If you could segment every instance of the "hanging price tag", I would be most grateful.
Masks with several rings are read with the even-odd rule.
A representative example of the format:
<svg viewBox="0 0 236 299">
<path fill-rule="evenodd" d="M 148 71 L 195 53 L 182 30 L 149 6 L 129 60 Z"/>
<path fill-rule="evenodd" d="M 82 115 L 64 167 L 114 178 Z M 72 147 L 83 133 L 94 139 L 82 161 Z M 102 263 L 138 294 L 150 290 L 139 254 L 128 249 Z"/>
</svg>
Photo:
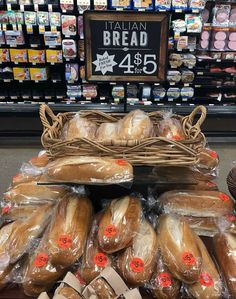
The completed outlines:
<svg viewBox="0 0 236 299">
<path fill-rule="evenodd" d="M 57 243 L 60 248 L 67 249 L 71 247 L 72 245 L 72 240 L 70 236 L 66 235 L 61 235 L 57 241 Z"/>
<path fill-rule="evenodd" d="M 34 261 L 34 266 L 36 267 L 40 267 L 38 268 L 45 266 L 47 264 L 48 260 L 48 258 L 49 258 L 47 254 L 43 253 L 39 253 L 39 255 L 38 253 Z"/>
<path fill-rule="evenodd" d="M 171 286 L 171 278 L 169 274 L 165 272 L 163 272 L 159 274 L 156 279 L 159 285 L 163 287 L 164 288 Z"/>
<path fill-rule="evenodd" d="M 106 266 L 108 262 L 107 257 L 104 253 L 97 253 L 94 257 L 94 261 L 95 265 L 96 265 L 100 267 L 104 267 Z"/>
<path fill-rule="evenodd" d="M 104 235 L 107 237 L 112 237 L 116 235 L 117 233 L 117 229 L 115 225 L 109 225 L 105 228 L 104 233 Z"/>
<path fill-rule="evenodd" d="M 184 252 L 182 256 L 183 263 L 189 266 L 195 265 L 196 264 L 196 260 L 192 253 L 190 252 Z"/>
<path fill-rule="evenodd" d="M 133 258 L 131 262 L 130 261 L 130 266 L 133 272 L 138 273 L 143 271 L 144 269 L 144 263 L 142 259 L 138 258 Z"/>
</svg>

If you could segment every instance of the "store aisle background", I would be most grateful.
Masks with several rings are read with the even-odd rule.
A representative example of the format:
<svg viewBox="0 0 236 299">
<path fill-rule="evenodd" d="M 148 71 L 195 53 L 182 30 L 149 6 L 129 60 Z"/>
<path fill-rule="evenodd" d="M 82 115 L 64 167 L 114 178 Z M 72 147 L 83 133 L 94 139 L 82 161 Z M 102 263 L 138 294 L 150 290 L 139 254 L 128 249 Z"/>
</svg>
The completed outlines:
<svg viewBox="0 0 236 299">
<path fill-rule="evenodd" d="M 9 186 L 11 181 L 12 176 L 13 176 L 18 172 L 20 168 L 22 163 L 28 161 L 31 157 L 36 156 L 40 149 L 40 147 L 20 147 L 14 148 L 13 146 L 9 147 L 5 146 L 0 148 L 0 163 L 1 167 L 0 176 L 0 192 L 1 196 Z M 221 191 L 228 192 L 226 182 L 226 178 L 229 171 L 232 167 L 232 161 L 236 160 L 236 143 L 211 143 L 210 145 L 212 149 L 216 150 L 219 154 L 220 158 L 220 168 L 219 166 L 220 175 L 218 181 L 219 186 Z"/>
</svg>

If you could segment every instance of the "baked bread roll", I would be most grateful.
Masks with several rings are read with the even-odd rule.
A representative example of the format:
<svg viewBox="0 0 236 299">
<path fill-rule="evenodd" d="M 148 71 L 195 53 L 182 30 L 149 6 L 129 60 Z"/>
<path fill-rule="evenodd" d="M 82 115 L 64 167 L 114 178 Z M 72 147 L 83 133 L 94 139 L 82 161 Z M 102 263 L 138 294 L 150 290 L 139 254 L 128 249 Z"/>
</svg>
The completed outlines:
<svg viewBox="0 0 236 299">
<path fill-rule="evenodd" d="M 117 183 L 129 181 L 133 179 L 133 169 L 131 165 L 127 161 L 121 160 L 117 160 L 108 158 L 94 157 L 78 157 L 71 157 L 61 158 L 56 160 L 48 165 L 46 173 L 46 179 L 50 182 L 60 182 L 83 183 L 95 183 L 93 182 L 102 183 Z"/>
<path fill-rule="evenodd" d="M 21 204 L 33 204 L 42 203 L 42 201 L 49 202 L 54 201 L 62 197 L 66 191 L 65 187 L 61 186 L 53 186 L 39 185 L 38 186 L 36 182 L 31 182 L 27 183 L 23 183 L 13 187 L 8 190 L 4 195 L 4 199 L 11 202 L 14 202 L 20 205 Z"/>
<path fill-rule="evenodd" d="M 161 195 L 159 198 L 160 203 L 164 213 L 175 213 L 181 215 L 185 215 L 199 217 L 220 217 L 228 214 L 232 214 L 234 209 L 234 204 L 232 199 L 227 195 L 221 192 L 215 191 L 170 191 Z"/>
<path fill-rule="evenodd" d="M 47 153 L 45 152 L 47 151 L 41 151 L 37 157 L 34 157 L 28 162 L 32 165 L 36 167 L 45 167 L 49 162 L 49 157 Z"/>
<path fill-rule="evenodd" d="M 77 138 L 86 138 L 94 140 L 97 129 L 97 125 L 91 121 L 87 119 L 82 117 L 78 114 L 77 113 L 74 117 L 65 124 L 62 130 L 62 137 L 61 135 L 62 140 L 71 140 Z"/>
<path fill-rule="evenodd" d="M 153 273 L 156 261 L 157 242 L 157 238 L 156 233 L 150 224 L 145 220 L 143 220 L 140 225 L 137 233 L 133 239 L 132 245 L 119 255 L 117 262 L 117 267 L 118 271 L 123 278 L 128 284 L 136 286 L 140 286 L 149 281 Z"/>
<path fill-rule="evenodd" d="M 181 122 L 177 119 L 172 117 L 170 113 L 167 113 L 166 116 L 164 114 L 164 118 L 158 124 L 158 126 L 156 132 L 156 136 L 160 137 L 164 137 L 171 140 L 175 140 L 178 141 L 183 140 L 185 139 L 185 135 L 183 130 Z"/>
<path fill-rule="evenodd" d="M 130 112 L 122 119 L 118 121 L 118 140 L 140 140 L 146 138 L 148 138 L 154 136 L 154 131 L 153 124 L 150 118 L 144 111 L 139 110 L 135 110 L 131 112 Z"/>
<path fill-rule="evenodd" d="M 47 247 L 50 257 L 51 263 L 56 266 L 60 266 L 67 267 L 71 266 L 74 262 L 82 256 L 86 242 L 88 232 L 90 228 L 92 215 L 92 205 L 89 199 L 83 195 L 79 195 L 76 193 L 70 193 L 64 196 L 64 197 L 58 205 L 53 219 L 51 223 L 48 235 L 48 240 Z"/>
<path fill-rule="evenodd" d="M 199 161 L 199 165 L 200 167 L 204 167 L 209 169 L 213 169 L 217 167 L 219 163 L 219 158 L 217 153 L 216 152 L 209 149 L 203 149 L 198 155 Z"/>
<path fill-rule="evenodd" d="M 97 215 L 93 222 L 92 227 L 87 240 L 85 252 L 84 251 L 83 258 L 80 273 L 82 278 L 88 284 L 94 279 L 103 271 L 105 267 L 110 266 L 111 266 L 112 262 L 112 261 L 111 257 L 107 254 L 101 251 L 101 250 L 98 245 L 97 235 L 98 231 L 98 221 L 101 215 Z"/>
<path fill-rule="evenodd" d="M 22 287 L 23 285 L 24 294 L 27 296 L 31 297 L 35 297 L 42 293 L 43 292 L 47 291 L 53 286 L 51 285 L 44 284 L 42 285 L 38 285 L 31 283 L 33 282 L 27 281 L 29 282 L 23 282 Z"/>
<path fill-rule="evenodd" d="M 201 253 L 198 247 L 195 234 L 188 225 L 188 224 L 179 218 L 168 215 L 162 215 L 158 225 L 159 241 L 161 252 L 164 262 L 174 277 L 186 283 L 190 284 L 198 281 L 201 269 L 202 261 Z"/>
<path fill-rule="evenodd" d="M 118 124 L 116 123 L 102 123 L 98 129 L 97 132 L 96 137 L 97 141 L 102 142 L 106 141 L 117 140 L 118 136 Z"/>
<path fill-rule="evenodd" d="M 106 280 L 102 278 L 98 278 L 90 283 L 90 285 L 94 290 L 98 298 L 99 299 L 114 299 L 116 298 L 116 294 L 114 290 L 112 288 L 106 281 Z"/>
<path fill-rule="evenodd" d="M 58 291 L 58 293 L 56 294 L 63 296 L 64 296 L 65 299 L 83 299 L 83 297 L 76 292 L 73 288 L 66 286 L 62 288 Z"/>
<path fill-rule="evenodd" d="M 34 176 L 23 173 L 19 173 L 15 175 L 12 179 L 12 186 L 15 186 L 23 183 L 34 182 L 38 182 L 40 177 L 41 176 Z"/>
<path fill-rule="evenodd" d="M 106 209 L 103 214 L 100 221 L 99 221 L 98 240 L 99 245 L 102 251 L 109 253 L 113 253 L 125 248 L 130 245 L 139 228 L 141 217 L 141 204 L 139 200 L 131 196 L 127 196 L 122 198 L 113 200 Z"/>
<path fill-rule="evenodd" d="M 154 273 L 150 282 L 151 286 L 151 292 L 153 297 L 157 299 L 175 299 L 179 298 L 180 294 L 180 290 L 181 284 L 179 281 L 174 278 L 164 263 L 162 258 L 160 249 L 158 249 L 157 252 L 157 262 L 155 268 Z"/>
<path fill-rule="evenodd" d="M 202 267 L 200 275 L 198 282 L 194 283 L 195 284 L 186 285 L 186 287 L 188 291 L 194 298 L 205 299 L 220 299 L 221 297 L 222 289 L 222 285 L 219 273 L 218 272 L 213 261 L 210 256 L 204 244 L 200 238 L 196 236 L 198 246 L 201 252 L 202 258 Z"/>
<path fill-rule="evenodd" d="M 13 268 L 14 268 L 14 264 L 9 264 L 8 266 L 4 267 L 2 268 L 4 269 L 0 269 L 0 291 L 6 287 L 9 282 L 9 277 Z"/>
<path fill-rule="evenodd" d="M 234 234 L 228 233 L 220 233 L 213 237 L 213 239 L 214 249 L 218 264 L 224 276 L 229 292 L 232 297 L 232 298 L 236 298 L 236 278 L 235 280 L 236 274 L 236 237 Z"/>
</svg>

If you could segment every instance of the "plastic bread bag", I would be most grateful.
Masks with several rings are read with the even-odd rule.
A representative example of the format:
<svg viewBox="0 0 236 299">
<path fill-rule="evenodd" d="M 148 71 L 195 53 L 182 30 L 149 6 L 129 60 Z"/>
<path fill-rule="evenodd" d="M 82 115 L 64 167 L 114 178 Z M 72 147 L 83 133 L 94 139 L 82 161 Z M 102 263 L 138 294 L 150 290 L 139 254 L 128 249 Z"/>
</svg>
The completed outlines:
<svg viewBox="0 0 236 299">
<path fill-rule="evenodd" d="M 39 181 L 41 174 L 35 175 L 28 174 L 23 172 L 19 172 L 21 173 L 17 173 L 13 178 L 12 176 L 12 182 L 11 186 L 13 187 L 22 183 L 37 182 Z"/>
<path fill-rule="evenodd" d="M 95 140 L 95 137 L 97 129 L 97 125 L 84 117 L 82 117 L 78 112 L 74 117 L 67 122 L 64 126 L 61 133 L 61 139 L 64 140 L 71 140 L 77 138 L 86 138 L 90 139 Z"/>
<path fill-rule="evenodd" d="M 97 296 L 97 299 L 112 299 L 123 294 L 124 293 L 129 290 L 127 286 L 122 279 L 114 269 L 110 267 L 106 267 L 101 273 L 98 277 L 97 277 L 84 289 L 82 294 L 85 298 L 86 299 L 90 299 L 90 296 L 95 295 Z"/>
<path fill-rule="evenodd" d="M 120 184 L 133 181 L 133 169 L 132 165 L 128 162 L 124 160 L 118 159 L 120 160 L 103 157 L 74 156 L 70 157 L 60 158 L 48 164 L 45 175 L 41 177 L 41 182 L 62 183 L 92 184 Z"/>
<path fill-rule="evenodd" d="M 154 270 L 154 271 L 149 283 L 145 285 L 146 289 L 150 292 L 153 297 L 157 299 L 175 299 L 179 298 L 180 294 L 180 292 L 181 282 L 174 278 L 171 273 L 168 269 L 163 260 L 160 249 L 158 247 L 157 254 L 156 264 Z"/>
<path fill-rule="evenodd" d="M 183 216 L 206 217 L 219 217 L 232 214 L 234 210 L 234 203 L 232 199 L 226 194 L 222 192 L 216 191 L 197 191 L 173 190 L 162 194 L 158 199 L 161 208 L 163 212 L 168 214 L 171 213 L 178 214 Z"/>
<path fill-rule="evenodd" d="M 96 139 L 100 142 L 109 142 L 117 140 L 118 134 L 118 123 L 102 123 L 99 127 L 96 134 Z"/>
<path fill-rule="evenodd" d="M 54 294 L 54 295 L 53 299 L 71 298 L 72 299 L 83 299 L 82 294 L 83 287 L 80 283 L 78 279 L 70 272 L 68 272 L 64 278 L 62 282 L 56 290 Z"/>
<path fill-rule="evenodd" d="M 142 210 L 141 203 L 139 199 L 132 196 L 125 196 L 125 197 L 117 199 L 112 200 L 105 210 L 99 222 L 98 235 L 98 243 L 101 250 L 107 253 L 113 253 L 125 248 L 131 245 L 134 237 L 138 231 L 141 220 L 141 216 Z"/>
<path fill-rule="evenodd" d="M 123 252 L 118 254 L 117 259 L 117 268 L 118 272 L 126 282 L 128 284 L 134 286 L 141 286 L 149 281 L 153 273 L 156 261 L 157 243 L 157 236 L 155 231 L 150 223 L 149 224 L 144 218 L 139 225 L 139 229 L 135 236 L 134 235 L 133 241 L 130 247 L 126 248 Z"/>
<path fill-rule="evenodd" d="M 144 111 L 140 110 L 137 109 L 128 113 L 124 118 L 118 121 L 118 130 L 117 128 L 118 135 L 117 139 L 120 140 L 139 140 L 151 137 L 155 136 L 154 135 L 154 129 L 153 124 L 149 116 Z"/>
<path fill-rule="evenodd" d="M 49 186 L 39 185 L 35 182 L 30 182 L 26 183 L 22 183 L 11 188 L 3 195 L 3 199 L 12 203 L 15 203 L 19 205 L 30 204 L 34 204 L 52 202 L 59 200 L 65 193 L 68 190 L 63 186 Z"/>
<path fill-rule="evenodd" d="M 103 271 L 105 267 L 113 265 L 112 264 L 112 260 L 111 256 L 102 251 L 99 247 L 97 238 L 99 217 L 100 218 L 101 218 L 101 214 L 97 214 L 94 220 L 89 234 L 87 240 L 85 251 L 83 255 L 82 262 L 80 269 L 80 274 L 82 278 L 87 284 L 89 283 L 94 279 Z"/>
<path fill-rule="evenodd" d="M 87 195 L 72 192 L 65 195 L 61 201 L 59 202 L 49 228 L 47 243 L 47 248 L 52 265 L 56 266 L 69 267 L 73 265 L 75 261 L 82 256 L 86 243 L 87 236 L 90 229 L 92 219 L 93 209 L 91 202 L 86 196 Z"/>
<path fill-rule="evenodd" d="M 46 151 L 44 150 L 43 150 L 38 153 L 38 156 L 34 157 L 30 159 L 29 163 L 34 166 L 37 167 L 41 168 L 46 166 L 49 162 L 49 157 Z"/>
<path fill-rule="evenodd" d="M 229 292 L 228 296 L 223 298 L 228 298 L 232 299 L 236 297 L 236 279 L 235 281 L 236 273 L 235 274 L 236 266 L 236 236 L 235 234 L 227 233 L 222 233 L 222 232 L 214 236 L 213 241 L 214 254 L 215 256 L 221 271 L 223 275 L 224 281 L 226 284 Z"/>
<path fill-rule="evenodd" d="M 206 149 L 202 149 L 198 154 L 199 161 L 197 167 L 202 168 L 212 169 L 216 169 L 218 167 L 219 163 L 219 158 L 218 154 L 214 151 L 208 148 L 204 148 Z"/>
<path fill-rule="evenodd" d="M 186 285 L 187 292 L 194 298 L 215 299 L 219 298 L 218 299 L 222 298 L 222 282 L 216 266 L 214 263 L 203 242 L 199 237 L 196 237 L 198 246 L 201 252 L 202 258 L 202 265 L 201 272 L 199 278 L 197 282 L 193 284 Z"/>
<path fill-rule="evenodd" d="M 196 237 L 195 233 L 191 229 L 187 223 L 181 219 L 177 217 L 169 215 L 160 215 L 159 221 L 157 229 L 158 235 L 158 240 L 164 262 L 174 277 L 186 283 L 190 284 L 198 281 L 201 269 L 202 263 L 202 256 L 197 244 Z"/>
<path fill-rule="evenodd" d="M 170 111 L 163 114 L 163 118 L 159 123 L 156 130 L 156 136 L 160 137 L 164 137 L 171 140 L 174 140 L 178 141 L 183 140 L 186 138 L 183 130 L 181 122 L 176 118 L 174 118 L 172 112 Z"/>
</svg>

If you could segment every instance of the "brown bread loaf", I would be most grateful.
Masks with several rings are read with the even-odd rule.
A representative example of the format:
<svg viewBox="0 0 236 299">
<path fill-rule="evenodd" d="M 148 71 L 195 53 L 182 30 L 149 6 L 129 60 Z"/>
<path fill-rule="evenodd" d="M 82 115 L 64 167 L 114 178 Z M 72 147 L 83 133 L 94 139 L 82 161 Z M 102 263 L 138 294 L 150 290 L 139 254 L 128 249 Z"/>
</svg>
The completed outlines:
<svg viewBox="0 0 236 299">
<path fill-rule="evenodd" d="M 64 296 L 65 298 L 66 299 L 83 299 L 73 288 L 69 287 L 66 287 L 66 286 L 62 288 L 58 291 L 58 293 L 56 294 Z"/>
<path fill-rule="evenodd" d="M 8 266 L 4 267 L 0 270 L 0 290 L 4 289 L 7 285 L 9 282 L 9 276 L 14 266 L 14 264 L 8 264 Z"/>
<path fill-rule="evenodd" d="M 202 258 L 202 266 L 200 276 L 198 280 L 199 281 L 193 284 L 187 285 L 186 286 L 186 287 L 188 291 L 194 298 L 203 299 L 220 299 L 222 294 L 222 284 L 219 273 L 218 272 L 214 263 L 201 239 L 198 237 L 196 237 L 197 239 L 198 246 L 201 252 Z"/>
<path fill-rule="evenodd" d="M 214 249 L 217 260 L 217 261 L 222 272 L 230 294 L 232 298 L 236 298 L 236 279 L 235 281 L 236 273 L 236 238 L 234 234 L 228 233 L 220 233 L 216 235 L 215 235 L 213 239 Z"/>
<path fill-rule="evenodd" d="M 156 265 L 154 269 L 154 273 L 150 281 L 150 286 L 151 292 L 153 297 L 157 299 L 175 299 L 179 298 L 180 294 L 180 290 L 181 284 L 178 280 L 174 278 L 164 263 L 162 258 L 160 249 L 158 247 L 157 254 L 157 261 Z"/>
<path fill-rule="evenodd" d="M 157 238 L 156 233 L 150 224 L 145 220 L 143 220 L 140 225 L 138 231 L 133 239 L 132 245 L 123 252 L 118 256 L 117 265 L 118 271 L 125 281 L 129 284 L 135 286 L 139 286 L 144 284 L 148 282 L 152 276 L 156 261 L 157 243 Z"/>
<path fill-rule="evenodd" d="M 36 182 L 30 182 L 26 183 L 23 183 L 13 187 L 8 190 L 4 195 L 4 199 L 8 201 L 14 202 L 20 205 L 21 204 L 33 204 L 42 203 L 42 201 L 49 202 L 54 201 L 62 197 L 66 191 L 65 187 L 61 186 L 53 186 L 39 185 L 38 186 Z"/>
<path fill-rule="evenodd" d="M 50 163 L 47 168 L 44 178 L 46 181 L 46 179 L 50 182 L 61 182 L 84 183 L 117 183 L 129 181 L 133 179 L 133 169 L 131 165 L 127 161 L 121 160 L 117 160 L 108 158 L 94 157 L 68 157 L 64 158 L 60 158 Z"/>
<path fill-rule="evenodd" d="M 164 213 L 175 213 L 181 215 L 185 215 L 199 217 L 220 217 L 225 215 L 232 214 L 234 209 L 234 203 L 232 199 L 226 194 L 221 192 L 215 191 L 170 191 L 161 195 L 159 198 L 160 203 Z"/>
<path fill-rule="evenodd" d="M 105 267 L 110 266 L 111 266 L 112 262 L 112 260 L 110 256 L 102 251 L 99 247 L 97 238 L 98 228 L 98 221 L 101 215 L 97 215 L 93 222 L 92 227 L 87 240 L 86 247 L 83 257 L 82 262 L 80 273 L 82 278 L 86 281 L 87 285 L 89 283 L 99 275 Z"/>
<path fill-rule="evenodd" d="M 164 119 L 159 122 L 156 132 L 156 136 L 160 137 L 164 137 L 171 140 L 177 140 L 175 141 L 183 140 L 185 139 L 185 135 L 183 130 L 181 122 L 177 119 L 176 118 L 172 118 L 168 112 L 166 118 L 164 115 Z"/>
<path fill-rule="evenodd" d="M 106 280 L 102 278 L 99 278 L 91 282 L 91 284 L 90 284 L 94 290 L 98 298 L 99 299 L 115 299 L 116 295 L 116 294 L 112 288 L 106 281 Z"/>
<path fill-rule="evenodd" d="M 33 283 L 30 281 L 26 282 L 25 282 L 22 284 L 24 292 L 25 295 L 31 297 L 36 297 L 43 292 L 48 291 L 52 286 L 51 284 L 47 284 L 45 283 L 41 285 L 37 285 Z"/>
<path fill-rule="evenodd" d="M 114 141 L 118 139 L 118 124 L 116 123 L 102 123 L 98 129 L 97 132 L 96 137 L 98 141 L 102 142 L 106 141 L 110 141 L 112 140 Z"/>
<path fill-rule="evenodd" d="M 38 156 L 31 158 L 32 159 L 28 162 L 32 165 L 36 167 L 45 167 L 49 162 L 49 158 L 48 154 L 44 151 L 43 151 L 41 152 L 40 152 Z"/>
<path fill-rule="evenodd" d="M 58 205 L 51 223 L 48 235 L 48 239 L 47 248 L 50 255 L 50 259 L 53 265 L 57 266 L 60 265 L 64 267 L 69 267 L 78 259 L 82 256 L 86 242 L 87 237 L 91 224 L 92 214 L 93 210 L 92 205 L 89 199 L 84 195 L 80 195 L 76 193 L 67 193 Z"/>
<path fill-rule="evenodd" d="M 19 173 L 15 175 L 12 179 L 12 186 L 14 186 L 24 183 L 33 182 L 37 182 L 39 180 L 40 176 L 34 176 L 22 173 Z"/>
<path fill-rule="evenodd" d="M 217 153 L 216 152 L 206 148 L 207 149 L 203 149 L 201 152 L 200 151 L 198 155 L 199 161 L 199 165 L 200 167 L 204 167 L 209 169 L 213 169 L 217 167 L 219 163 L 219 158 Z"/>
<path fill-rule="evenodd" d="M 159 241 L 161 252 L 164 262 L 174 277 L 186 283 L 192 283 L 197 282 L 200 274 L 201 269 L 202 261 L 201 253 L 198 247 L 195 233 L 191 229 L 186 222 L 177 217 L 172 216 L 168 215 L 161 215 L 158 226 L 158 231 Z"/>
<path fill-rule="evenodd" d="M 130 245 L 139 228 L 141 217 L 141 205 L 140 200 L 132 196 L 127 196 L 122 198 L 113 200 L 108 206 L 104 212 L 99 222 L 98 239 L 99 245 L 102 251 L 109 253 L 113 253 L 125 248 Z"/>
</svg>

